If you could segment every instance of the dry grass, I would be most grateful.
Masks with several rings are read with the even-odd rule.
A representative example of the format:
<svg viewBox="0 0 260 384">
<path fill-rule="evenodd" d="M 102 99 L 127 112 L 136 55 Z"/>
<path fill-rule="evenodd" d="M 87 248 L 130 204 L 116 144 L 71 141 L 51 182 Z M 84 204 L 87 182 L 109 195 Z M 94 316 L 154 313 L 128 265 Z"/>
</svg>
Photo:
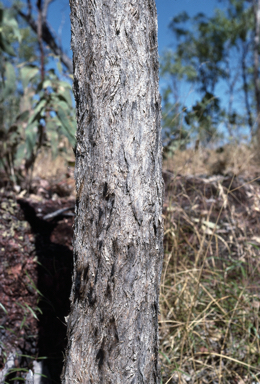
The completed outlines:
<svg viewBox="0 0 260 384">
<path fill-rule="evenodd" d="M 173 157 L 166 158 L 164 162 L 164 169 L 172 170 L 175 174 L 188 175 L 200 175 L 223 174 L 232 173 L 236 175 L 243 175 L 246 177 L 250 177 L 253 175 L 257 175 L 259 168 L 257 161 L 257 157 L 254 151 L 246 145 L 239 146 L 230 144 L 225 146 L 219 150 L 211 150 L 200 147 L 197 151 L 190 149 L 184 151 L 178 150 L 175 153 Z"/>
<path fill-rule="evenodd" d="M 40 178 L 45 179 L 50 181 L 53 180 L 58 180 L 63 179 L 68 172 L 70 168 L 74 167 L 75 162 L 73 150 L 70 146 L 65 139 L 64 139 L 62 143 L 66 150 L 55 157 L 53 157 L 51 150 L 45 148 L 41 151 L 37 157 L 33 170 L 32 178 Z"/>
<path fill-rule="evenodd" d="M 229 150 L 230 160 L 225 152 L 220 155 L 225 156 L 227 175 L 209 177 L 213 163 L 219 160 L 217 156 L 206 163 L 199 164 L 205 153 L 195 153 L 194 165 L 189 152 L 177 154 L 175 158 L 166 161 L 167 170 L 176 163 L 176 172 L 165 171 L 166 194 L 164 211 L 165 227 L 165 259 L 161 287 L 160 344 L 163 383 L 192 383 L 237 384 L 260 383 L 260 331 L 259 327 L 260 291 L 260 186 L 254 181 L 248 179 L 249 171 L 254 178 L 257 171 L 257 166 L 253 159 L 246 156 L 251 151 L 244 147 Z M 184 176 L 188 174 L 197 174 L 197 168 L 205 177 Z M 235 178 L 234 171 L 241 175 Z M 183 169 L 181 172 L 181 157 Z"/>
</svg>

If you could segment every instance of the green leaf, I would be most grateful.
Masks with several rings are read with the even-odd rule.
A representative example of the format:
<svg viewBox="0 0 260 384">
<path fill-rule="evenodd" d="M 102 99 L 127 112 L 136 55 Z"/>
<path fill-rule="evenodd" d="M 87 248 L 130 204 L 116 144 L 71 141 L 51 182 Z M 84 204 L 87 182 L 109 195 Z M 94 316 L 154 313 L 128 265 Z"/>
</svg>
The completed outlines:
<svg viewBox="0 0 260 384">
<path fill-rule="evenodd" d="M 12 46 L 12 40 L 17 39 L 20 43 L 21 39 L 21 36 L 19 27 L 17 22 L 13 16 L 8 10 L 1 8 L 0 11 L 0 46 L 1 50 L 7 53 L 12 56 L 15 56 L 15 52 L 13 47 Z M 0 5 L 2 6 L 1 2 Z"/>
<path fill-rule="evenodd" d="M 4 99 L 11 94 L 15 93 L 16 87 L 16 77 L 15 70 L 12 64 L 7 62 L 6 64 L 5 73 L 5 80 L 3 89 L 2 94 L 2 98 Z"/>
<path fill-rule="evenodd" d="M 25 379 L 21 377 L 15 377 L 9 380 L 11 381 L 15 381 L 16 380 L 25 382 Z"/>
<path fill-rule="evenodd" d="M 8 314 L 8 313 L 6 309 L 2 303 L 0 303 L 0 306 L 5 313 Z"/>
<path fill-rule="evenodd" d="M 74 133 L 75 131 L 73 126 L 68 119 L 68 117 L 62 108 L 59 106 L 57 111 L 57 115 L 64 129 L 64 133 L 72 145 L 76 144 L 75 143 L 75 138 Z"/>
<path fill-rule="evenodd" d="M 66 101 L 69 107 L 69 108 L 73 108 L 72 103 L 71 93 L 71 89 L 67 88 L 62 94 L 60 93 L 59 92 L 59 97 L 63 96 L 63 97 Z"/>
<path fill-rule="evenodd" d="M 53 108 L 56 112 L 57 111 L 59 107 L 63 109 L 65 113 L 69 113 L 70 110 L 68 108 L 69 106 L 66 99 L 61 95 L 53 94 L 52 98 Z"/>
<path fill-rule="evenodd" d="M 17 22 L 13 16 L 8 12 L 4 12 L 3 23 L 4 26 L 7 26 L 11 28 L 14 36 L 20 43 L 21 41 L 21 36 L 19 26 Z"/>
<path fill-rule="evenodd" d="M 62 65 L 60 61 L 61 60 L 59 60 L 56 65 L 57 65 L 57 68 L 60 74 L 62 74 Z"/>
<path fill-rule="evenodd" d="M 33 66 L 26 66 L 21 69 L 21 77 L 24 90 L 28 85 L 30 81 L 34 77 L 39 73 L 39 69 L 37 67 Z"/>
<path fill-rule="evenodd" d="M 53 106 L 54 110 L 57 109 L 57 105 L 61 102 L 60 107 L 67 111 L 68 107 L 70 111 L 72 107 L 70 95 L 70 92 L 67 90 L 65 90 L 62 92 L 61 93 L 59 89 L 59 92 L 53 94 L 52 97 Z M 69 93 L 69 98 L 68 96 Z"/>
<path fill-rule="evenodd" d="M 23 371 L 24 372 L 28 372 L 28 369 L 24 368 L 19 368 L 21 367 L 17 368 L 11 368 L 8 372 L 8 373 L 15 372 Z"/>
<path fill-rule="evenodd" d="M 29 120 L 28 123 L 28 125 L 32 124 L 33 122 L 37 120 L 38 122 L 40 118 L 41 118 L 40 113 L 46 106 L 47 102 L 45 98 L 42 98 L 38 103 L 35 108 L 32 115 Z"/>
<path fill-rule="evenodd" d="M 30 158 L 32 153 L 33 153 L 37 142 L 37 127 L 34 125 L 32 124 L 26 127 L 26 141 L 25 139 L 27 154 L 26 158 Z"/>
<path fill-rule="evenodd" d="M 218 229 L 220 228 L 216 223 L 204 220 L 201 220 L 197 218 L 193 218 L 193 222 L 194 221 L 198 223 L 200 222 L 206 226 L 211 229 L 216 229 L 214 228 Z"/>
<path fill-rule="evenodd" d="M 35 284 L 29 275 L 27 271 L 25 271 L 25 272 L 31 283 L 31 285 L 36 292 L 41 296 L 43 296 L 43 295 L 37 288 Z"/>
<path fill-rule="evenodd" d="M 34 310 L 26 303 L 25 304 L 25 305 L 32 314 L 35 319 L 39 320 Z"/>
<path fill-rule="evenodd" d="M 71 85 L 67 82 L 63 81 L 59 81 L 59 86 L 70 89 L 71 91 Z"/>
<path fill-rule="evenodd" d="M 29 116 L 29 110 L 27 110 L 23 112 L 16 117 L 16 121 L 20 121 L 23 122 L 28 120 Z"/>
<path fill-rule="evenodd" d="M 20 329 L 22 329 L 24 325 L 27 318 L 27 317 L 25 314 L 24 316 L 20 326 Z"/>
<path fill-rule="evenodd" d="M 34 356 L 22 354 L 17 353 L 17 356 L 24 357 L 32 359 L 36 359 Z"/>
<path fill-rule="evenodd" d="M 26 144 L 27 143 L 23 142 L 19 145 L 18 146 L 16 152 L 15 161 L 15 165 L 18 166 L 22 163 L 23 160 L 26 156 Z"/>
<path fill-rule="evenodd" d="M 15 52 L 12 46 L 5 38 L 1 32 L 0 35 L 0 46 L 1 50 L 12 56 L 15 56 Z"/>
<path fill-rule="evenodd" d="M 50 79 L 48 79 L 44 81 L 42 87 L 44 89 L 49 88 L 47 87 L 52 87 L 52 83 Z"/>
<path fill-rule="evenodd" d="M 58 155 L 58 151 L 59 139 L 58 129 L 61 125 L 60 121 L 56 118 L 55 121 L 53 118 L 52 120 L 47 122 L 46 126 L 46 130 L 48 134 L 48 139 L 50 140 L 52 153 L 53 157 L 55 157 Z"/>
</svg>

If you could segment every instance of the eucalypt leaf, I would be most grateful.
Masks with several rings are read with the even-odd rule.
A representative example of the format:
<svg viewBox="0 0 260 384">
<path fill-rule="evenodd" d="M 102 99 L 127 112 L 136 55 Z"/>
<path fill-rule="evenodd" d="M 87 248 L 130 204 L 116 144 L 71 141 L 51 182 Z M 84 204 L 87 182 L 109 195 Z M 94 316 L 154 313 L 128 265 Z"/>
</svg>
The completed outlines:
<svg viewBox="0 0 260 384">
<path fill-rule="evenodd" d="M 32 65 L 27 65 L 23 67 L 22 66 L 20 73 L 21 71 L 21 77 L 23 88 L 26 89 L 30 81 L 31 80 L 39 73 L 39 69 L 36 66 Z"/>
<path fill-rule="evenodd" d="M 16 20 L 12 15 L 10 11 L 6 9 L 4 9 L 2 3 L 0 3 L 0 51 L 2 51 L 12 56 L 15 56 L 15 52 L 12 43 L 15 40 L 21 41 L 21 37 L 20 30 L 18 24 Z"/>
</svg>

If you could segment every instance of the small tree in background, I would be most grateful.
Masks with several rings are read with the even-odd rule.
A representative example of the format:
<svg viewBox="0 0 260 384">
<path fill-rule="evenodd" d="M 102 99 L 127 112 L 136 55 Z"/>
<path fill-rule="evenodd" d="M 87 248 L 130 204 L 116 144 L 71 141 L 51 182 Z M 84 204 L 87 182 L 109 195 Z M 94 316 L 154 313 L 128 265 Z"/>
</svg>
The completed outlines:
<svg viewBox="0 0 260 384">
<path fill-rule="evenodd" d="M 0 6 L 0 23 L 1 27 L 0 40 L 0 59 L 1 73 L 0 86 L 1 90 L 0 103 L 0 136 L 1 140 L 0 147 L 1 153 L 0 166 L 15 185 L 19 184 L 24 176 L 21 171 L 31 172 L 35 161 L 40 149 L 45 146 L 51 147 L 54 157 L 58 154 L 59 144 L 63 136 L 67 138 L 71 146 L 74 148 L 76 124 L 71 92 L 71 86 L 70 81 L 63 81 L 64 77 L 70 80 L 69 74 L 64 71 L 59 58 L 54 56 L 41 42 L 39 51 L 39 38 L 30 26 L 28 27 L 19 15 L 22 11 L 16 7 L 9 9 Z M 45 70 L 47 63 L 54 60 L 58 63 L 57 70 L 51 69 Z"/>
<path fill-rule="evenodd" d="M 178 90 L 166 87 L 164 93 L 167 97 L 166 109 L 171 109 L 170 103 L 176 106 L 176 93 L 178 97 L 178 110 L 182 113 L 185 123 L 183 129 L 189 132 L 188 138 L 192 136 L 192 132 L 196 132 L 202 141 L 208 142 L 211 137 L 220 137 L 219 125 L 225 126 L 228 134 L 228 140 L 237 139 L 238 131 L 246 129 L 251 139 L 258 136 L 258 88 L 259 79 L 258 66 L 259 45 L 258 7 L 258 2 L 248 2 L 244 0 L 230 0 L 222 2 L 226 8 L 215 10 L 214 16 L 210 17 L 200 13 L 191 19 L 185 12 L 173 18 L 169 26 L 176 39 L 176 48 L 165 53 L 162 62 L 162 75 L 167 77 L 169 83 L 183 82 L 190 84 L 191 90 L 197 91 L 200 99 L 190 106 L 180 100 L 180 84 Z M 220 98 L 225 91 L 227 100 L 226 104 L 220 102 Z M 169 127 L 169 123 L 166 118 L 163 123 Z M 177 128 L 173 124 L 172 131 Z M 240 111 L 244 107 L 245 113 Z M 174 121 L 176 116 L 172 116 Z"/>
</svg>

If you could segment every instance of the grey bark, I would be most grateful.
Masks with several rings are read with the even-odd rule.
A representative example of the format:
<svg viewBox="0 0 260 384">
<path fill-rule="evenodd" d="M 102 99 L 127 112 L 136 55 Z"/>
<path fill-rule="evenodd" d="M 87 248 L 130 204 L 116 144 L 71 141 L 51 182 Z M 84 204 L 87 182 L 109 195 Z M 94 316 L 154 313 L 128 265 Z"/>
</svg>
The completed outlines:
<svg viewBox="0 0 260 384">
<path fill-rule="evenodd" d="M 154 0 L 71 0 L 72 45 L 74 68 L 74 92 L 76 101 L 78 126 L 77 135 L 75 176 L 77 195 L 75 212 L 74 247 L 74 271 L 71 298 L 71 313 L 68 319 L 68 343 L 61 383 L 146 384 L 160 383 L 160 372 L 158 360 L 158 301 L 163 252 L 163 227 L 161 215 L 162 211 L 163 185 L 161 169 L 161 157 L 160 98 L 158 88 L 158 55 L 156 6 Z"/>
</svg>

